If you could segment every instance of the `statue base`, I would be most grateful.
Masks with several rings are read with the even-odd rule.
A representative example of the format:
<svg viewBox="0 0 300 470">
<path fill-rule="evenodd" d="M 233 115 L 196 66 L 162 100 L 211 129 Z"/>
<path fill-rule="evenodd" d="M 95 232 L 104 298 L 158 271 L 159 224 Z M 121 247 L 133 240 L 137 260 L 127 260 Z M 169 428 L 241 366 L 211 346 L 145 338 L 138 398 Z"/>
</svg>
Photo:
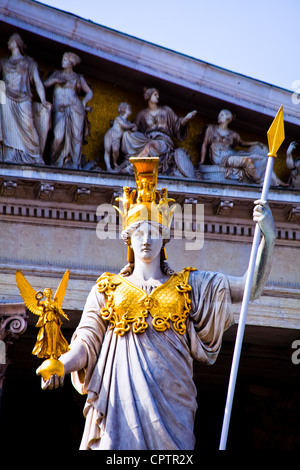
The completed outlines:
<svg viewBox="0 0 300 470">
<path fill-rule="evenodd" d="M 40 367 L 37 375 L 41 375 L 45 381 L 50 379 L 51 376 L 56 374 L 58 377 L 62 377 L 64 374 L 64 366 L 62 362 L 55 358 L 55 357 L 51 356 L 51 357 L 43 362 Z"/>
</svg>

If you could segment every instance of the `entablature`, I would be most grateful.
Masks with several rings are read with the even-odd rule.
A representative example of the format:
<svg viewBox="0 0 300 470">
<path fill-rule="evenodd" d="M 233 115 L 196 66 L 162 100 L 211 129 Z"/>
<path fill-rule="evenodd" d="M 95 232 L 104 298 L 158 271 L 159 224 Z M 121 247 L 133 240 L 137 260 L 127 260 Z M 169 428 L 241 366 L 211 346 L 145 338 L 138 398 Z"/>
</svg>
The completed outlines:
<svg viewBox="0 0 300 470">
<path fill-rule="evenodd" d="M 55 225 L 80 227 L 85 228 L 97 223 L 101 218 L 97 213 L 97 208 L 102 204 L 115 204 L 115 198 L 121 195 L 124 186 L 135 187 L 134 176 L 126 176 L 104 172 L 93 172 L 35 167 L 7 164 L 2 164 L 0 177 L 1 217 L 6 220 L 18 220 L 23 222 Z M 158 177 L 157 189 L 160 191 L 163 187 L 167 187 L 169 196 L 182 206 L 204 204 L 204 232 L 212 237 L 225 239 L 235 237 L 242 237 L 243 241 L 252 241 L 253 231 L 252 213 L 254 201 L 260 198 L 261 188 L 253 185 L 205 183 L 197 180 L 177 179 L 169 177 Z M 271 189 L 269 195 L 269 203 L 273 213 L 278 233 L 278 242 L 283 243 L 287 240 L 298 245 L 300 241 L 300 191 L 277 187 Z"/>
<path fill-rule="evenodd" d="M 103 271 L 118 272 L 126 261 L 125 245 L 118 240 L 120 227 L 117 222 L 113 239 L 98 240 L 96 236 L 98 222 L 102 220 L 101 211 L 97 210 L 103 204 L 110 206 L 115 217 L 117 212 L 112 208 L 116 197 L 121 195 L 125 185 L 135 189 L 135 177 L 104 172 L 67 170 L 48 167 L 31 167 L 27 165 L 2 164 L 0 175 L 0 212 L 2 248 L 0 259 L 0 283 L 3 300 L 10 298 L 16 302 L 20 301 L 15 281 L 16 269 L 31 277 L 34 285 L 45 286 L 52 283 L 52 278 L 60 278 L 66 269 L 70 269 L 72 274 L 66 300 L 66 309 L 81 311 L 91 286 Z M 157 190 L 167 187 L 169 197 L 174 199 L 182 207 L 186 204 L 192 206 L 190 219 L 181 219 L 183 238 L 188 236 L 187 225 L 194 234 L 197 229 L 194 210 L 197 205 L 204 205 L 203 231 L 206 246 L 203 252 L 185 252 L 181 240 L 173 240 L 167 250 L 170 256 L 171 263 L 200 266 L 200 269 L 215 270 L 234 275 L 242 275 L 246 268 L 255 225 L 252 219 L 253 202 L 260 198 L 261 188 L 253 185 L 212 183 L 158 176 Z M 300 226 L 299 222 L 300 204 L 299 191 L 277 187 L 270 189 L 269 202 L 274 216 L 277 233 L 274 267 L 261 298 L 250 305 L 248 324 L 299 329 L 299 302 L 298 253 L 300 245 Z M 239 305 L 234 305 L 234 314 L 237 322 L 239 314 Z"/>
</svg>

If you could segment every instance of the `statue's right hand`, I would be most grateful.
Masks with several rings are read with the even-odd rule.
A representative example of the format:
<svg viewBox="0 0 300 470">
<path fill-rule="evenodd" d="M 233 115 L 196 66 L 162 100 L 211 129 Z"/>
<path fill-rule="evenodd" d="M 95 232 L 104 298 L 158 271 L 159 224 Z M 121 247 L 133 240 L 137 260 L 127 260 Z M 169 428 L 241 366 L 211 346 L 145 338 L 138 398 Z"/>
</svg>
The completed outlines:
<svg viewBox="0 0 300 470">
<path fill-rule="evenodd" d="M 297 146 L 297 142 L 293 141 L 294 142 L 291 142 L 287 150 L 287 153 L 288 155 L 291 154 L 296 147 Z"/>
<path fill-rule="evenodd" d="M 63 386 L 64 384 L 64 374 L 62 377 L 58 377 L 57 374 L 54 374 L 53 376 L 52 374 L 49 380 L 44 380 L 42 376 L 41 379 L 41 388 L 44 390 L 48 389 L 51 390 L 54 388 L 58 388 Z M 39 375 L 40 367 L 36 370 L 36 374 Z"/>
</svg>

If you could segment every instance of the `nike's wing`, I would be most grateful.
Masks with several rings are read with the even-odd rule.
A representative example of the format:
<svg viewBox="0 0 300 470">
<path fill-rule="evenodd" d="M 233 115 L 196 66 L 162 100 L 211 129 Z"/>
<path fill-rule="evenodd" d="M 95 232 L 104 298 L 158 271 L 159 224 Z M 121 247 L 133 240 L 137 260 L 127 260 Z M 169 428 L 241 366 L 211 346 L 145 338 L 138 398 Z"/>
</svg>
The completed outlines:
<svg viewBox="0 0 300 470">
<path fill-rule="evenodd" d="M 33 313 L 37 315 L 42 315 L 40 314 L 44 312 L 42 307 L 38 305 L 38 301 L 36 297 L 37 292 L 34 289 L 29 283 L 26 279 L 24 275 L 20 271 L 16 271 L 16 279 L 17 285 L 20 291 L 21 296 L 23 299 L 27 308 Z"/>
<path fill-rule="evenodd" d="M 55 300 L 60 308 L 64 299 L 67 286 L 69 280 L 69 276 L 70 270 L 67 270 L 64 275 L 58 287 L 54 296 L 54 302 Z"/>
</svg>

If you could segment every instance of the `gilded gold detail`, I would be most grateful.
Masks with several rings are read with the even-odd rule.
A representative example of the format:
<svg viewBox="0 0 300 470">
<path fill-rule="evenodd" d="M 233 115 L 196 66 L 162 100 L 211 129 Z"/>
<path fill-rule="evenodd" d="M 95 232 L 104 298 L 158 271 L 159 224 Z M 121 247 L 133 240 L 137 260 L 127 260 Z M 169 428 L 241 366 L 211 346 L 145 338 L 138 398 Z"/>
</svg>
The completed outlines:
<svg viewBox="0 0 300 470">
<path fill-rule="evenodd" d="M 147 294 L 144 290 L 136 286 L 119 274 L 104 273 L 97 281 L 98 291 L 105 294 L 106 300 L 106 305 L 100 312 L 101 317 L 110 323 L 116 334 L 123 336 L 131 329 L 135 333 L 143 333 L 149 327 L 146 319 L 150 313 L 152 320 L 152 324 L 155 329 L 162 332 L 173 326 L 174 330 L 181 334 L 186 333 L 186 320 L 190 312 L 191 302 L 189 295 L 191 288 L 188 283 L 190 271 L 194 268 L 185 268 L 184 270 L 171 276 L 168 281 L 153 290 L 151 294 Z"/>
<path fill-rule="evenodd" d="M 123 230 L 134 222 L 141 222 L 146 220 L 159 223 L 166 227 L 170 227 L 175 207 L 169 207 L 168 203 L 176 200 L 168 198 L 167 189 L 163 188 L 160 193 L 156 190 L 158 170 L 159 157 L 131 157 L 129 161 L 133 164 L 135 175 L 137 189 L 130 192 L 130 188 L 126 185 L 123 189 L 123 196 L 115 199 L 121 202 L 123 211 L 119 207 L 114 206 L 121 218 Z"/>
<path fill-rule="evenodd" d="M 63 376 L 64 372 L 64 366 L 62 362 L 58 360 L 59 356 L 65 353 L 69 350 L 69 346 L 61 331 L 62 322 L 60 316 L 69 320 L 67 316 L 61 308 L 65 294 L 69 278 L 69 270 L 67 270 L 64 275 L 54 295 L 50 288 L 46 288 L 43 292 L 35 290 L 29 283 L 23 274 L 19 271 L 16 272 L 16 282 L 26 306 L 32 313 L 40 317 L 36 325 L 39 329 L 37 340 L 32 353 L 39 358 L 48 358 L 42 364 L 39 369 L 39 373 L 45 380 L 49 379 L 51 375 L 57 374 L 59 376 Z"/>
</svg>

